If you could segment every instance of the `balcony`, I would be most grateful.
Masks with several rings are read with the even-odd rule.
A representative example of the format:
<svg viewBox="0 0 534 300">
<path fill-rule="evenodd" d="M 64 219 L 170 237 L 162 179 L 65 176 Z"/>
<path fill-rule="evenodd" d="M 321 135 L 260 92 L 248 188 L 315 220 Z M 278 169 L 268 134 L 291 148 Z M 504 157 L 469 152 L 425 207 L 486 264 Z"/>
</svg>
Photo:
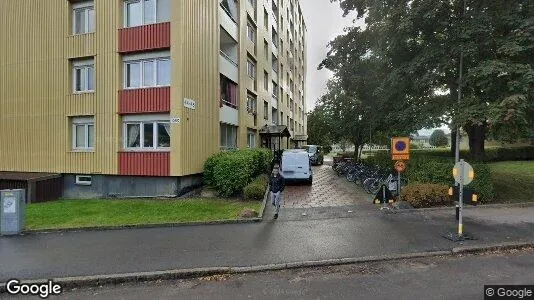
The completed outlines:
<svg viewBox="0 0 534 300">
<path fill-rule="evenodd" d="M 160 23 L 119 29 L 119 53 L 130 53 L 161 49 L 166 49 L 170 48 L 170 22 L 166 22 L 164 23 Z"/>
<path fill-rule="evenodd" d="M 236 40 L 232 38 L 230 34 L 225 30 L 221 28 L 220 35 L 220 48 L 219 67 L 220 73 L 234 82 L 239 83 L 238 58 L 238 44 Z"/>
<path fill-rule="evenodd" d="M 170 87 L 157 87 L 155 88 L 129 89 L 125 90 L 121 90 L 118 92 L 119 100 L 119 108 L 118 110 L 119 114 L 151 113 L 162 112 L 170 112 Z"/>
<path fill-rule="evenodd" d="M 238 14 L 237 5 L 235 0 L 223 0 L 219 7 L 219 16 L 220 24 L 224 30 L 225 30 L 237 41 L 239 36 L 238 19 Z"/>
<path fill-rule="evenodd" d="M 118 158 L 119 160 L 119 175 L 138 176 L 170 176 L 170 152 L 133 152 L 119 152 Z"/>
<path fill-rule="evenodd" d="M 274 95 L 273 93 L 271 96 L 271 102 L 270 100 L 272 108 L 277 109 L 278 109 L 278 96 Z"/>
</svg>

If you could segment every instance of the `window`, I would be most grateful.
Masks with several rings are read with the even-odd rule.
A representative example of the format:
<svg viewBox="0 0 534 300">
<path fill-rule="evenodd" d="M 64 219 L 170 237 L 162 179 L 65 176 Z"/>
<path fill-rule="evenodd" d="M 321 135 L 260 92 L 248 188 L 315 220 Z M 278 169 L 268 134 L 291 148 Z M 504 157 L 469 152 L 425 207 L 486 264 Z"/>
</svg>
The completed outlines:
<svg viewBox="0 0 534 300">
<path fill-rule="evenodd" d="M 272 92 L 272 97 L 276 99 L 278 98 L 278 86 L 273 80 L 272 82 L 273 89 Z"/>
<path fill-rule="evenodd" d="M 123 133 L 124 149 L 131 150 L 166 150 L 170 148 L 170 123 L 167 116 L 160 117 L 160 120 L 152 120 L 153 116 L 133 116 L 124 119 Z"/>
<path fill-rule="evenodd" d="M 94 67 L 94 62 L 93 58 L 88 60 L 80 60 L 72 62 L 73 70 L 73 90 L 75 93 L 88 92 L 93 92 L 95 88 Z"/>
<path fill-rule="evenodd" d="M 278 47 L 278 35 L 274 27 L 272 27 L 272 41 L 275 47 Z"/>
<path fill-rule="evenodd" d="M 247 24 L 247 36 L 252 43 L 255 43 L 256 41 L 256 29 L 254 25 L 249 21 Z"/>
<path fill-rule="evenodd" d="M 250 128 L 247 133 L 247 142 L 248 148 L 256 148 L 256 134 L 254 130 L 250 130 Z"/>
<path fill-rule="evenodd" d="M 268 102 L 266 101 L 264 101 L 264 108 L 263 113 L 265 121 L 266 120 L 268 120 L 269 110 L 268 106 Z"/>
<path fill-rule="evenodd" d="M 248 93 L 247 96 L 247 111 L 250 115 L 251 114 L 255 115 L 257 112 L 256 102 L 257 102 L 256 98 L 257 97 L 252 94 Z"/>
<path fill-rule="evenodd" d="M 171 62 L 169 57 L 162 57 L 144 58 L 136 59 L 136 56 L 124 58 L 124 88 L 129 89 L 165 86 L 169 86 L 171 81 Z"/>
<path fill-rule="evenodd" d="M 133 0 L 129 1 L 126 1 L 124 5 L 124 27 L 133 27 L 161 22 L 168 22 L 170 19 L 170 0 Z"/>
<path fill-rule="evenodd" d="M 236 0 L 224 0 L 220 1 L 220 3 L 221 6 L 230 18 L 236 23 L 237 23 L 238 15 L 238 5 Z"/>
<path fill-rule="evenodd" d="M 267 71 L 264 71 L 264 88 L 267 92 L 269 89 L 269 77 Z"/>
<path fill-rule="evenodd" d="M 284 115 L 282 111 L 280 114 L 281 118 L 280 119 L 280 125 L 283 125 L 284 121 Z"/>
<path fill-rule="evenodd" d="M 94 117 L 73 117 L 72 120 L 72 150 L 93 150 L 95 141 L 94 138 Z"/>
<path fill-rule="evenodd" d="M 269 52 L 268 43 L 265 39 L 264 41 L 264 46 L 265 60 L 268 61 L 269 56 Z"/>
<path fill-rule="evenodd" d="M 220 125 L 220 148 L 223 150 L 237 149 L 237 127 L 235 126 L 230 125 L 222 123 Z"/>
<path fill-rule="evenodd" d="M 90 33 L 94 32 L 95 28 L 95 19 L 94 6 L 93 1 L 88 1 L 84 2 L 77 3 L 72 6 L 73 10 L 73 34 L 81 34 Z"/>
<path fill-rule="evenodd" d="M 247 74 L 250 76 L 248 77 L 255 78 L 256 76 L 256 63 L 250 58 L 248 58 L 247 63 Z"/>
<path fill-rule="evenodd" d="M 88 186 L 92 184 L 92 176 L 86 175 L 76 175 L 75 182 L 76 185 L 86 185 Z"/>
<path fill-rule="evenodd" d="M 238 104 L 237 98 L 238 92 L 237 88 L 237 84 L 236 84 L 224 76 L 221 75 L 220 80 L 221 103 L 221 108 L 223 104 L 231 107 L 236 108 L 238 107 L 237 102 Z"/>
<path fill-rule="evenodd" d="M 273 54 L 272 55 L 272 68 L 275 73 L 278 73 L 278 61 L 277 57 Z"/>
<path fill-rule="evenodd" d="M 268 23 L 269 19 L 268 21 L 269 18 L 267 10 L 264 7 L 264 25 L 266 29 L 268 29 L 268 25 L 269 21 Z"/>
</svg>

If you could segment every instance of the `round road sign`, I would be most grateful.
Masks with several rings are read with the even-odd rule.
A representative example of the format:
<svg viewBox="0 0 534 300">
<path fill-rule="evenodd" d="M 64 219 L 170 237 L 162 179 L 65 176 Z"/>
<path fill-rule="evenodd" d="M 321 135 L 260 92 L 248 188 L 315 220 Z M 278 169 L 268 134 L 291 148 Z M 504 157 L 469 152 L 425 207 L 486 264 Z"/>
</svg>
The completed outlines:
<svg viewBox="0 0 534 300">
<path fill-rule="evenodd" d="M 460 162 L 456 163 L 453 169 L 453 176 L 456 181 L 456 182 L 461 184 L 466 185 L 470 184 L 473 180 L 475 175 L 472 166 L 463 160 L 460 160 Z"/>
<path fill-rule="evenodd" d="M 395 149 L 399 152 L 403 152 L 406 148 L 407 146 L 405 142 L 403 141 L 397 141 L 395 144 Z"/>
<path fill-rule="evenodd" d="M 395 164 L 395 170 L 400 173 L 404 172 L 406 168 L 406 165 L 404 161 L 397 161 Z"/>
</svg>

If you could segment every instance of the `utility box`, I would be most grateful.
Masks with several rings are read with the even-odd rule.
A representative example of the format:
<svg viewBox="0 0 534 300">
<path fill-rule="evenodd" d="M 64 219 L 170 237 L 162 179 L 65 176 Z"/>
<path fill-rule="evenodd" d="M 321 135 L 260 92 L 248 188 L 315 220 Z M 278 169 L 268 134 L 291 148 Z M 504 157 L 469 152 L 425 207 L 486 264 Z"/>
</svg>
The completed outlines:
<svg viewBox="0 0 534 300">
<path fill-rule="evenodd" d="M 0 235 L 16 235 L 21 234 L 24 228 L 25 220 L 25 202 L 26 196 L 25 190 L 21 189 L 16 190 L 0 190 Z"/>
</svg>

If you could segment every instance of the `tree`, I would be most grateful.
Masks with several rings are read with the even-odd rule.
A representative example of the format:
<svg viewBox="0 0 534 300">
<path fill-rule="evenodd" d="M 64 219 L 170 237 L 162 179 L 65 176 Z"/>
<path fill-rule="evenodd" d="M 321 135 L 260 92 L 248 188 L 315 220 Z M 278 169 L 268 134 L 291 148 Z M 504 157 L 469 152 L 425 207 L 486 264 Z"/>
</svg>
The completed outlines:
<svg viewBox="0 0 534 300">
<path fill-rule="evenodd" d="M 325 112 L 324 107 L 318 104 L 315 109 L 310 112 L 307 117 L 308 135 L 308 144 L 314 145 L 329 146 L 332 144 L 331 134 L 328 125 L 328 121 Z"/>
<path fill-rule="evenodd" d="M 429 144 L 436 147 L 448 146 L 448 139 L 443 130 L 437 129 L 438 130 L 434 130 L 430 137 Z"/>
<path fill-rule="evenodd" d="M 367 0 L 337 0 L 346 13 L 355 9 L 359 18 L 365 18 L 367 26 L 364 30 L 352 28 L 330 43 L 331 49 L 323 64 L 350 83 L 359 76 L 359 66 L 372 60 L 380 68 L 372 79 L 376 88 L 370 88 L 364 92 L 381 98 L 379 107 L 397 112 L 388 119 L 406 130 L 410 125 L 402 121 L 407 119 L 416 127 L 427 127 L 445 123 L 455 127 L 460 124 L 468 135 L 471 154 L 476 160 L 484 156 L 484 140 L 489 136 L 499 139 L 515 139 L 528 135 L 528 128 L 532 125 L 534 78 L 534 1 L 484 0 L 465 0 L 465 10 L 463 0 L 422 0 L 418 1 L 404 0 L 371 1 Z M 359 94 L 363 87 L 354 82 L 351 88 L 345 87 L 349 92 Z M 464 80 L 459 86 L 460 60 L 462 52 Z M 465 98 L 462 104 L 456 104 L 460 90 Z"/>
</svg>

